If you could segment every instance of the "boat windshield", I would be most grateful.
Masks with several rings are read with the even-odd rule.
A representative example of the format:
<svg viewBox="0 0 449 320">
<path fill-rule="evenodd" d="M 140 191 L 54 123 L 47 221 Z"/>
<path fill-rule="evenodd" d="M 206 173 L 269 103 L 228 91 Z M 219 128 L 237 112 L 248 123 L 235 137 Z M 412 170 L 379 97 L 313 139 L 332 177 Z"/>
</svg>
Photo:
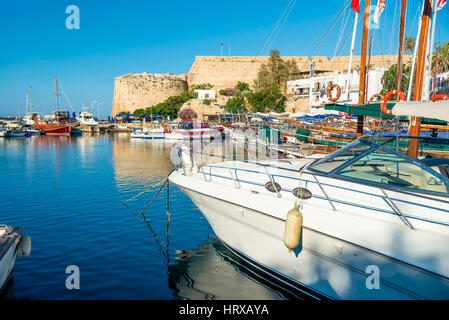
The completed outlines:
<svg viewBox="0 0 449 320">
<path fill-rule="evenodd" d="M 449 180 L 432 169 L 420 161 L 410 158 L 389 148 L 384 146 L 392 140 L 387 137 L 374 137 L 370 138 L 366 137 L 358 140 L 352 143 L 329 156 L 311 165 L 311 169 L 335 176 L 339 176 L 379 184 L 443 193 L 449 193 Z"/>
</svg>

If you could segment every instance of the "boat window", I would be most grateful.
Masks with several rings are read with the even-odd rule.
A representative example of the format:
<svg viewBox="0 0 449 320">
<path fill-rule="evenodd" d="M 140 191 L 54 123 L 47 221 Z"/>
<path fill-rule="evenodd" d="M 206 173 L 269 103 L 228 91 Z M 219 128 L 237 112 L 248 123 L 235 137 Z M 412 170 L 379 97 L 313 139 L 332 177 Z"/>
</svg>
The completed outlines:
<svg viewBox="0 0 449 320">
<path fill-rule="evenodd" d="M 371 146 L 367 144 L 363 143 L 359 141 L 355 141 L 346 147 L 339 150 L 335 152 L 330 156 L 322 159 L 317 162 L 311 166 L 312 169 L 323 172 L 328 173 L 337 168 L 349 160 L 350 160 L 368 150 Z"/>
<path fill-rule="evenodd" d="M 384 149 L 380 148 L 369 153 L 348 166 L 339 171 L 337 174 L 346 177 L 382 184 L 409 188 L 436 192 L 449 193 L 449 186 L 444 179 L 431 169 L 427 170 L 422 166 L 398 155 L 389 152 Z"/>
</svg>

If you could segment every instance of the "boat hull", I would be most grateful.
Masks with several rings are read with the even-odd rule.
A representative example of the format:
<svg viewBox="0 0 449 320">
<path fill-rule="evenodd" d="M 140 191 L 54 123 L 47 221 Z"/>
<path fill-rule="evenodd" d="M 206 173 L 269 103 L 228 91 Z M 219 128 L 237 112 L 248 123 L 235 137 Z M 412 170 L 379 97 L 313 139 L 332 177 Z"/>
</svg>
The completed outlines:
<svg viewBox="0 0 449 320">
<path fill-rule="evenodd" d="M 403 253 L 406 237 L 401 234 L 408 229 L 399 223 L 392 227 L 388 224 L 373 220 L 364 221 L 345 213 L 338 213 L 326 207 L 326 199 L 304 211 L 305 224 L 302 230 L 300 246 L 290 253 L 283 243 L 285 223 L 285 214 L 291 209 L 293 201 L 283 194 L 281 198 L 256 196 L 263 191 L 257 189 L 256 193 L 240 191 L 236 193 L 233 185 L 224 186 L 198 179 L 191 179 L 176 170 L 170 177 L 170 181 L 179 186 L 192 200 L 208 221 L 218 238 L 234 251 L 254 264 L 264 272 L 299 290 L 306 289 L 317 293 L 317 297 L 326 297 L 334 299 L 449 299 L 449 282 L 447 278 L 407 262 L 407 259 L 399 259 Z M 357 225 L 361 231 L 364 227 L 372 233 L 365 236 L 378 235 L 380 242 L 376 245 L 369 246 L 365 243 L 350 238 L 350 225 Z M 381 243 L 397 236 L 395 246 L 396 256 L 388 255 L 382 252 Z M 380 271 L 379 278 L 379 288 L 372 287 L 371 274 L 377 267 Z M 433 256 L 444 261 L 445 248 Z M 319 225 L 324 223 L 330 227 L 326 229 Z M 341 233 L 329 232 L 333 228 Z M 277 212 L 277 214 L 267 214 L 267 212 Z M 444 247 L 444 236 L 441 243 Z"/>
<path fill-rule="evenodd" d="M 70 136 L 71 128 L 68 126 L 61 126 L 57 127 L 48 127 L 43 129 L 46 135 L 53 136 Z"/>
<path fill-rule="evenodd" d="M 20 240 L 20 231 L 18 228 L 14 228 L 8 235 L 3 234 L 0 238 L 0 293 L 4 287 L 7 283 L 12 273 L 16 258 L 17 254 L 17 246 Z"/>
</svg>

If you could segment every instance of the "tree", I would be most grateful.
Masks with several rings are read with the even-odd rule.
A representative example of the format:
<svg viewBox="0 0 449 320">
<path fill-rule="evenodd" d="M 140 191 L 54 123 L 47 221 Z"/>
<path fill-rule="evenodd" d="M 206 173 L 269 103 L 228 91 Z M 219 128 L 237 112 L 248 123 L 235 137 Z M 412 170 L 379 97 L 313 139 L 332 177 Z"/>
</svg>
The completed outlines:
<svg viewBox="0 0 449 320">
<path fill-rule="evenodd" d="M 135 118 L 140 119 L 142 119 L 144 117 L 145 113 L 146 112 L 142 109 L 138 109 L 134 110 L 133 114 Z"/>
<path fill-rule="evenodd" d="M 409 36 L 405 38 L 403 48 L 405 52 L 409 54 L 413 54 L 415 47 L 416 42 L 415 39 L 410 36 Z"/>
<path fill-rule="evenodd" d="M 449 41 L 443 41 L 443 43 L 438 43 L 437 46 L 438 54 L 438 58 L 437 71 L 440 72 L 445 72 L 449 71 Z M 436 54 L 433 54 L 432 63 L 432 69 L 434 68 L 436 60 Z"/>
<path fill-rule="evenodd" d="M 252 107 L 252 112 L 264 112 L 269 111 L 284 112 L 285 110 L 284 102 L 285 98 L 280 91 L 272 91 L 267 89 L 265 90 L 261 90 L 254 93 L 248 97 L 248 102 Z"/>
<path fill-rule="evenodd" d="M 382 95 L 384 95 L 389 92 L 396 89 L 397 75 L 397 64 L 393 65 L 386 71 L 385 72 L 382 77 L 382 85 L 383 83 L 382 89 L 380 93 Z M 408 89 L 411 66 L 405 65 L 403 65 L 402 70 L 402 76 L 401 87 L 403 92 L 404 92 Z"/>
<path fill-rule="evenodd" d="M 247 83 L 238 81 L 238 82 L 236 86 L 236 90 L 237 89 L 241 92 L 249 90 L 250 92 L 249 84 Z"/>
<path fill-rule="evenodd" d="M 246 110 L 246 106 L 244 98 L 240 95 L 238 95 L 230 99 L 226 102 L 226 106 L 228 106 L 231 111 L 237 111 Z"/>
<path fill-rule="evenodd" d="M 273 92 L 278 91 L 285 92 L 286 88 L 286 82 L 293 79 L 298 78 L 300 73 L 297 65 L 296 61 L 292 60 L 284 61 L 277 50 L 272 50 L 270 53 L 270 57 L 268 63 L 261 66 L 255 81 L 255 87 L 259 90 L 270 90 Z"/>
</svg>

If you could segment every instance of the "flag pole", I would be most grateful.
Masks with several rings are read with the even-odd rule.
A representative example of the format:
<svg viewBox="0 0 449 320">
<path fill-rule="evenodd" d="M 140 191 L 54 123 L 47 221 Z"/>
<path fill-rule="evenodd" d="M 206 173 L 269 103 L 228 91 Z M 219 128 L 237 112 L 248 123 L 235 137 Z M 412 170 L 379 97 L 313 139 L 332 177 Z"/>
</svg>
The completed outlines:
<svg viewBox="0 0 449 320">
<path fill-rule="evenodd" d="M 355 40 L 357 31 L 358 17 L 358 12 L 355 12 L 354 24 L 352 38 L 350 53 L 350 55 L 348 67 L 347 81 L 346 94 L 348 101 L 350 97 L 349 88 L 350 90 L 350 79 L 352 67 L 353 54 L 354 50 Z"/>
<path fill-rule="evenodd" d="M 404 41 L 405 18 L 406 17 L 407 5 L 407 0 L 401 0 L 401 5 L 400 26 L 399 36 L 398 53 L 397 74 L 397 81 L 396 86 L 397 90 L 401 90 L 402 78 L 402 57 Z"/>
<path fill-rule="evenodd" d="M 413 80 L 412 82 L 414 71 L 415 73 L 415 68 L 419 43 L 420 38 L 419 36 L 421 31 L 422 23 L 422 17 L 424 10 L 424 0 L 423 3 L 419 20 L 418 29 L 416 38 L 415 43 L 414 53 L 413 57 L 412 64 L 411 72 L 409 78 L 410 79 L 407 94 L 407 101 L 411 101 L 412 88 Z"/>
</svg>

